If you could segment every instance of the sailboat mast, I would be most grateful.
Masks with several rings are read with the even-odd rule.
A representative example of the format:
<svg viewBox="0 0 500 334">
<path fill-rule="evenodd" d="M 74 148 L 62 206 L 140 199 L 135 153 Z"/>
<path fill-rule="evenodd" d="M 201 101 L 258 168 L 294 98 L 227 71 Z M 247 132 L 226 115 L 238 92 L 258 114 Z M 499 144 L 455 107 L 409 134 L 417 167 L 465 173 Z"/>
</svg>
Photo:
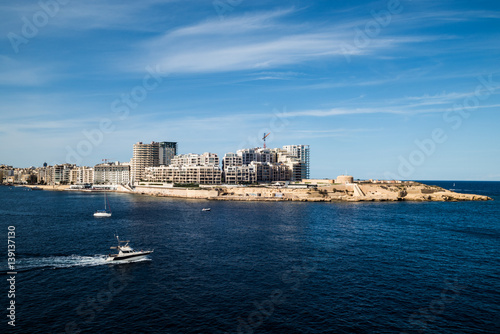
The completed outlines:
<svg viewBox="0 0 500 334">
<path fill-rule="evenodd" d="M 105 207 L 106 210 L 106 202 L 108 207 L 109 205 L 107 197 L 107 191 L 105 194 L 105 202 L 106 200 Z M 111 212 L 111 209 L 109 209 L 109 212 Z"/>
</svg>

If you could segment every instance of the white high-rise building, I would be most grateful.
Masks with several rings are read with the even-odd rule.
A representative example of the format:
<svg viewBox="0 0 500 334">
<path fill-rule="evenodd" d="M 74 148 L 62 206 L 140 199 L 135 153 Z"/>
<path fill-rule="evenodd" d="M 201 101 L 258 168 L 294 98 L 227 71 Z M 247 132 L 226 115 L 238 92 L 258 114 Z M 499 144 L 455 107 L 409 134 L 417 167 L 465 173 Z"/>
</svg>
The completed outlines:
<svg viewBox="0 0 500 334">
<path fill-rule="evenodd" d="M 282 147 L 288 154 L 290 158 L 296 158 L 299 163 L 300 161 L 300 179 L 310 179 L 310 145 L 286 145 Z M 298 174 L 294 172 L 294 178 L 298 178 Z"/>
</svg>

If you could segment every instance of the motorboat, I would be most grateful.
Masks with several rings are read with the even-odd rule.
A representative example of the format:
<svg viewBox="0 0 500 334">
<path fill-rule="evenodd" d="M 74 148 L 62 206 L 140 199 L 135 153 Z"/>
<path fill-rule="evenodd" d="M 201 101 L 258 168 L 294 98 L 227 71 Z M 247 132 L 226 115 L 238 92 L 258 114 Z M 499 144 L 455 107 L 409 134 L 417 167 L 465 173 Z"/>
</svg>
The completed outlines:
<svg viewBox="0 0 500 334">
<path fill-rule="evenodd" d="M 146 251 L 140 250 L 142 251 L 137 251 L 133 249 L 129 246 L 129 240 L 124 241 L 120 240 L 118 236 L 115 236 L 118 242 L 118 246 L 109 247 L 112 249 L 117 249 L 119 254 L 109 254 L 105 261 L 129 261 L 141 259 L 152 253 L 155 250 Z"/>
<path fill-rule="evenodd" d="M 94 217 L 111 217 L 112 214 L 110 208 L 108 210 L 109 204 L 107 198 L 107 193 L 105 193 L 104 202 L 104 210 L 98 210 L 94 213 Z"/>
<path fill-rule="evenodd" d="M 211 208 L 203 208 L 202 211 L 211 211 Z"/>
</svg>

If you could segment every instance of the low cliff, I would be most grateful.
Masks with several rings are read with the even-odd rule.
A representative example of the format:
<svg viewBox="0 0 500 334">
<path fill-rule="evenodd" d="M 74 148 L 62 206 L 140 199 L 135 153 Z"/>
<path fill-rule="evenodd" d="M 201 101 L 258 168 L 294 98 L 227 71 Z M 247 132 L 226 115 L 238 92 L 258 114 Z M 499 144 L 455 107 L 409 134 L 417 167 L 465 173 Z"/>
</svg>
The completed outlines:
<svg viewBox="0 0 500 334">
<path fill-rule="evenodd" d="M 492 200 L 489 197 L 480 195 L 456 193 L 436 186 L 432 186 L 413 182 L 405 182 L 397 184 L 374 184 L 370 183 L 348 184 L 324 186 L 316 188 L 300 189 L 296 189 L 273 187 L 248 187 L 226 188 L 217 188 L 218 194 L 210 199 L 221 200 L 275 201 L 280 201 L 284 200 L 293 201 L 320 201 L 324 202 L 335 201 L 461 201 Z"/>
</svg>

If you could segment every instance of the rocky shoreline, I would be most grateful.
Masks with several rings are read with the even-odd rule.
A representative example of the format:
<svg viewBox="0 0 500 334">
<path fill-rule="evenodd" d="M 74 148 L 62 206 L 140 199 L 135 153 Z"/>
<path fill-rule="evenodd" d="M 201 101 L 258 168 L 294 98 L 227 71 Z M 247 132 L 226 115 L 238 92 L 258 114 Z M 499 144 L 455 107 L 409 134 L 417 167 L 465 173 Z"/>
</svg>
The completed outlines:
<svg viewBox="0 0 500 334">
<path fill-rule="evenodd" d="M 218 186 L 199 188 L 177 188 L 153 186 L 138 186 L 132 191 L 120 186 L 118 192 L 141 194 L 154 196 L 214 200 L 237 201 L 291 201 L 314 202 L 361 202 L 404 201 L 446 201 L 450 202 L 463 201 L 485 201 L 493 199 L 482 195 L 457 193 L 440 187 L 409 181 L 400 183 L 371 183 L 365 182 L 346 184 L 338 184 L 300 189 L 282 187 L 260 186 L 223 187 Z M 68 190 L 70 186 L 37 186 L 45 190 Z"/>
<path fill-rule="evenodd" d="M 386 183 L 382 184 L 370 183 L 339 184 L 301 189 L 295 189 L 282 187 L 260 186 L 234 187 L 214 187 L 198 189 L 174 188 L 167 188 L 144 186 L 136 187 L 135 192 L 143 194 L 158 196 L 234 201 L 292 201 L 315 202 L 335 202 L 339 201 L 352 202 L 381 201 L 485 201 L 493 199 L 482 195 L 457 193 L 440 187 L 410 181 L 399 183 Z"/>
</svg>

